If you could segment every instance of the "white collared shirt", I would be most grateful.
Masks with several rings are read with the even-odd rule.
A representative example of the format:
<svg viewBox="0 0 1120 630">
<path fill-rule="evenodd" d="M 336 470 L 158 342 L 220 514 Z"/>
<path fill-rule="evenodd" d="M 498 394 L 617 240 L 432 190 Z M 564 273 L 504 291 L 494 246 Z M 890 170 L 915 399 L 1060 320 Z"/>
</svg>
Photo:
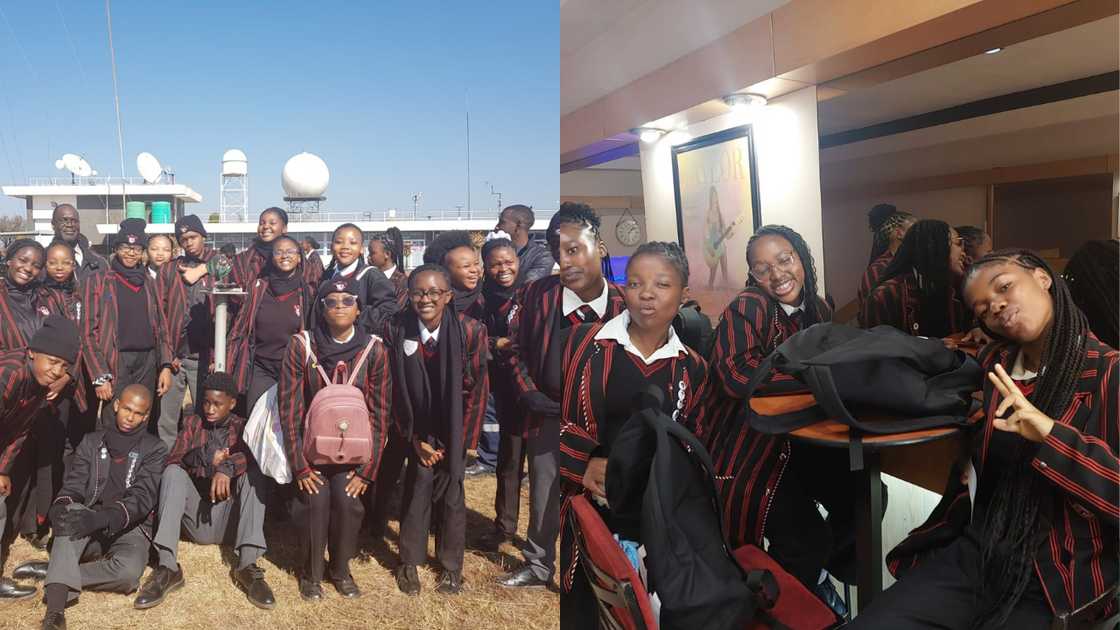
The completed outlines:
<svg viewBox="0 0 1120 630">
<path fill-rule="evenodd" d="M 76 243 L 73 249 L 76 266 L 80 267 L 82 264 L 84 256 L 81 248 Z"/>
<path fill-rule="evenodd" d="M 669 327 L 666 343 L 655 351 L 648 357 L 644 356 L 641 352 L 632 342 L 628 330 L 631 320 L 628 310 L 624 310 L 623 312 L 609 320 L 599 331 L 595 336 L 595 340 L 612 340 L 617 342 L 627 351 L 641 359 L 645 364 L 649 365 L 661 359 L 672 358 L 682 355 L 687 355 L 687 349 L 680 340 L 672 326 Z"/>
<path fill-rule="evenodd" d="M 1024 365 L 1024 354 L 1021 349 L 1017 354 L 1016 359 L 1008 375 L 1015 381 L 1024 381 L 1033 379 L 1038 376 L 1037 372 L 1026 369 Z"/>
<path fill-rule="evenodd" d="M 800 304 L 796 306 L 792 306 L 779 301 L 779 304 L 787 316 L 792 316 L 793 313 L 800 311 L 804 311 L 805 307 L 803 299 Z"/>
<path fill-rule="evenodd" d="M 335 278 L 347 275 L 353 272 L 357 267 L 360 261 L 360 259 L 354 262 L 350 265 L 344 268 L 337 269 L 334 276 L 331 278 Z"/>
<path fill-rule="evenodd" d="M 434 331 L 429 331 L 423 322 L 418 320 L 421 344 L 426 344 L 431 339 L 438 343 L 439 335 L 442 325 Z"/>
<path fill-rule="evenodd" d="M 393 272 L 394 274 L 397 269 L 397 265 L 393 265 L 388 269 L 383 271 L 384 275 L 388 278 L 392 276 Z"/>
<path fill-rule="evenodd" d="M 608 299 L 609 285 L 604 278 L 603 287 L 601 295 L 589 302 L 585 302 L 571 290 L 563 286 L 562 295 L 562 315 L 567 316 L 585 304 L 591 307 L 600 319 L 604 317 L 608 304 Z"/>
<path fill-rule="evenodd" d="M 332 340 L 338 343 L 346 343 L 353 339 L 356 333 L 356 328 L 351 328 L 348 335 L 343 339 L 337 339 L 332 336 Z"/>
</svg>

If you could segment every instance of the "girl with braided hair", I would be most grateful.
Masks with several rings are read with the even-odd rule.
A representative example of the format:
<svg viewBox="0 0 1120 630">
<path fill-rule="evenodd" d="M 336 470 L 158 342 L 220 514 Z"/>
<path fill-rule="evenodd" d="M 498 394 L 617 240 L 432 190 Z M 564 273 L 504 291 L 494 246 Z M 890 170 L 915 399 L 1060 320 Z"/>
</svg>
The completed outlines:
<svg viewBox="0 0 1120 630">
<path fill-rule="evenodd" d="M 959 298 L 956 287 L 964 272 L 965 256 L 961 239 L 954 229 L 944 222 L 936 220 L 922 220 L 911 227 L 896 255 L 884 271 L 878 285 L 873 288 L 863 306 L 861 322 L 867 329 L 879 325 L 890 325 L 912 335 L 941 338 L 957 332 L 968 331 L 971 327 L 971 317 Z"/>
<path fill-rule="evenodd" d="M 932 518 L 888 555 L 888 567 L 902 579 L 874 602 L 850 628 L 1009 628 L 1078 627 L 1091 627 L 1094 620 L 1115 611 L 1120 511 L 1120 432 L 1118 428 L 1118 353 L 1093 335 L 1064 282 L 1037 254 L 1024 250 L 1002 250 L 974 262 L 964 284 L 965 299 L 982 326 L 998 341 L 983 349 L 978 360 L 989 373 L 983 385 L 984 418 L 976 428 L 970 460 L 965 475 L 954 474 Z"/>
<path fill-rule="evenodd" d="M 909 229 L 917 220 L 912 214 L 897 210 L 892 204 L 877 204 L 868 213 L 869 228 L 873 235 L 873 239 L 869 265 L 862 278 L 857 292 L 858 316 L 862 317 L 863 306 L 869 293 L 879 282 L 883 272 L 893 259 Z M 864 325 L 861 318 L 860 325 Z"/>
<path fill-rule="evenodd" d="M 722 520 L 732 549 L 748 543 L 761 546 L 763 537 L 769 539 L 771 556 L 842 616 L 846 612 L 830 581 L 821 579 L 823 569 L 839 546 L 837 539 L 852 528 L 854 498 L 846 454 L 792 443 L 785 436 L 758 433 L 739 417 L 747 392 L 758 379 L 767 379 L 766 391 L 773 392 L 801 388 L 790 375 L 759 373 L 759 363 L 792 335 L 813 324 L 832 320 L 832 307 L 818 295 L 817 272 L 807 244 L 797 232 L 785 226 L 769 225 L 759 228 L 747 243 L 746 255 L 750 276 L 747 286 L 727 307 L 715 329 L 715 343 L 710 360 L 711 374 L 710 389 L 697 432 L 711 454 L 722 500 Z M 818 501 L 825 505 L 830 515 L 826 523 L 815 507 Z"/>
<path fill-rule="evenodd" d="M 1091 330 L 1106 344 L 1115 348 L 1120 344 L 1120 288 L 1120 241 L 1114 240 L 1087 241 L 1070 259 L 1063 273 L 1063 277 L 1067 284 L 1074 301 L 1086 316 Z"/>
<path fill-rule="evenodd" d="M 371 239 L 368 246 L 369 263 L 383 272 L 395 286 L 398 301 L 403 308 L 407 300 L 407 276 L 404 270 L 404 241 L 400 230 L 395 227 L 390 227 L 386 232 Z"/>
</svg>

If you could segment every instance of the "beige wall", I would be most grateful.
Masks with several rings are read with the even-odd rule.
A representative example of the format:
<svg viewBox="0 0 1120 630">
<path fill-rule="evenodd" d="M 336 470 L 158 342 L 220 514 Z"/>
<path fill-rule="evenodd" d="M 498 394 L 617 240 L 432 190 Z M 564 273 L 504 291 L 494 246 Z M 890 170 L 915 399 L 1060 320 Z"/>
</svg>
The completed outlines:
<svg viewBox="0 0 1120 630">
<path fill-rule="evenodd" d="M 827 284 L 838 308 L 855 299 L 858 284 L 867 265 L 871 242 L 867 221 L 867 211 L 877 203 L 891 203 L 922 218 L 943 220 L 952 225 L 972 225 L 984 227 L 987 201 L 987 186 L 978 186 L 858 199 L 830 200 L 827 192 L 823 196 L 824 253 Z"/>
<path fill-rule="evenodd" d="M 560 173 L 560 186 L 561 194 L 566 197 L 577 196 L 627 196 L 640 197 L 643 192 L 641 172 L 636 170 L 608 169 L 589 168 Z"/>
</svg>

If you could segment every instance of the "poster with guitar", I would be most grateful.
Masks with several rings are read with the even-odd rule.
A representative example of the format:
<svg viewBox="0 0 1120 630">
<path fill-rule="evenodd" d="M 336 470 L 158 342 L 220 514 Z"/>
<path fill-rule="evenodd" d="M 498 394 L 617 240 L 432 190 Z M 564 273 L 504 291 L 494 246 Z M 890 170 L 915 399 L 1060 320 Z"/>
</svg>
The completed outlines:
<svg viewBox="0 0 1120 630">
<path fill-rule="evenodd" d="M 754 148 L 751 127 L 747 125 L 721 131 L 672 148 L 678 234 L 678 241 L 684 249 L 690 265 L 690 288 L 694 296 L 703 303 L 708 296 L 717 304 L 726 296 L 733 295 L 745 285 L 748 275 L 745 254 L 746 243 L 761 222 Z M 722 311 L 725 301 L 714 312 Z"/>
</svg>

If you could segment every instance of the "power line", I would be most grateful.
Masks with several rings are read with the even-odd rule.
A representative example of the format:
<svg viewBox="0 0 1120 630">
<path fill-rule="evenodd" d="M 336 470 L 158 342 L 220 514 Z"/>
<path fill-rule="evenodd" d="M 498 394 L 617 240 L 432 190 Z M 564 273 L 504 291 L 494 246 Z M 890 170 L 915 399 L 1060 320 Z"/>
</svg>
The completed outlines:
<svg viewBox="0 0 1120 630">
<path fill-rule="evenodd" d="M 72 52 L 73 56 L 82 78 L 83 85 L 88 84 L 86 74 L 74 42 L 72 35 L 58 1 L 59 0 L 55 0 L 55 6 L 67 38 L 68 43 Z"/>
</svg>

